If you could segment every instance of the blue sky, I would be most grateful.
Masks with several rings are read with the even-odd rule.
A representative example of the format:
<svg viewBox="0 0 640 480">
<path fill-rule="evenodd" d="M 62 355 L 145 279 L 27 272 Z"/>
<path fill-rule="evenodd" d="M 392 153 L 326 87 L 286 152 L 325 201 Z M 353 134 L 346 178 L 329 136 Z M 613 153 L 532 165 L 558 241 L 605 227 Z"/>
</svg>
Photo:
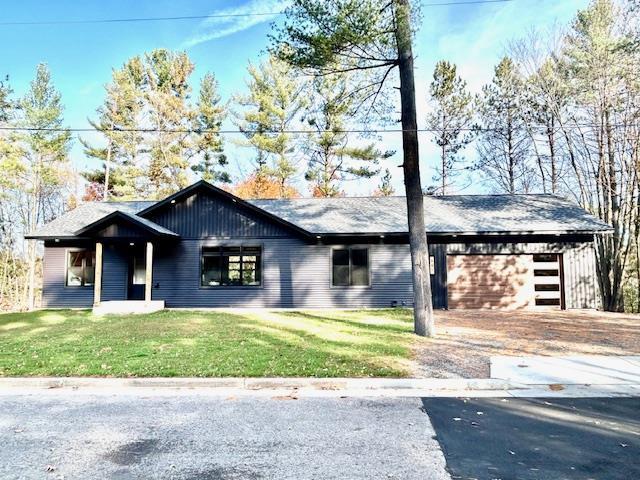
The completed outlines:
<svg viewBox="0 0 640 480">
<path fill-rule="evenodd" d="M 270 23 L 279 17 L 262 16 L 227 19 L 190 20 L 161 22 L 70 25 L 0 26 L 0 75 L 9 74 L 11 84 L 18 95 L 23 94 L 39 62 L 47 63 L 66 107 L 65 124 L 74 127 L 87 127 L 87 120 L 103 100 L 103 85 L 109 81 L 111 69 L 119 66 L 130 57 L 155 48 L 185 49 L 195 63 L 194 84 L 207 71 L 213 72 L 219 81 L 221 96 L 225 99 L 242 90 L 248 61 L 257 61 L 266 49 Z M 416 80 L 419 118 L 422 124 L 427 110 L 426 93 L 435 63 L 442 58 L 454 62 L 472 90 L 477 91 L 490 80 L 495 66 L 509 41 L 524 35 L 533 27 L 543 31 L 556 24 L 567 25 L 578 10 L 585 7 L 589 0 L 514 0 L 510 2 L 469 5 L 424 6 L 422 25 L 416 39 Z M 22 0 L 18 2 L 3 1 L 1 21 L 63 20 L 200 15 L 222 13 L 274 12 L 282 10 L 287 0 L 242 0 L 236 1 L 176 0 L 108 0 L 81 2 L 74 0 Z M 398 193 L 402 193 L 400 163 L 400 133 L 384 134 L 381 140 L 385 148 L 398 151 L 385 165 L 391 170 Z M 421 135 L 421 160 L 424 184 L 429 184 L 437 158 L 427 133 Z M 247 168 L 251 151 L 234 146 L 230 137 L 227 143 L 234 175 Z M 346 186 L 349 194 L 369 194 L 374 187 L 371 181 L 357 181 Z M 74 165 L 79 169 L 97 165 L 85 159 L 77 143 L 71 154 Z M 480 192 L 483 187 L 475 185 L 464 193 Z"/>
</svg>

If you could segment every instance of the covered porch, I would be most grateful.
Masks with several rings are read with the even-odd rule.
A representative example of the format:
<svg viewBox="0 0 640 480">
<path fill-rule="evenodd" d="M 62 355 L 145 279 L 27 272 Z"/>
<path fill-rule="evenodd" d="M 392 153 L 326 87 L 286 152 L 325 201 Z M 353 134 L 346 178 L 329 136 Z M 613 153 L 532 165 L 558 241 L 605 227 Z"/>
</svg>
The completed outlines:
<svg viewBox="0 0 640 480">
<path fill-rule="evenodd" d="M 95 240 L 95 269 L 93 299 L 93 312 L 99 314 L 124 314 L 149 313 L 164 309 L 165 303 L 163 299 L 154 297 L 153 267 L 154 263 L 154 246 L 179 240 L 179 235 L 152 222 L 117 211 L 82 229 L 78 234 Z"/>
</svg>

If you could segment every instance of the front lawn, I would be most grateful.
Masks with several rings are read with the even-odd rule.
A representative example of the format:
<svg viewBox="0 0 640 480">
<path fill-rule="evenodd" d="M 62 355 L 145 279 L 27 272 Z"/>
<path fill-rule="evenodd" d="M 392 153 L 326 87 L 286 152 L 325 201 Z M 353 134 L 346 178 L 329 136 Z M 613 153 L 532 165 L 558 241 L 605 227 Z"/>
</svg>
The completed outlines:
<svg viewBox="0 0 640 480">
<path fill-rule="evenodd" d="M 414 339 L 410 310 L 387 310 L 339 311 L 263 311 L 240 312 L 165 311 L 147 315 L 121 315 L 94 316 L 88 311 L 55 310 L 0 315 L 0 376 L 169 376 L 254 377 L 263 376 L 366 377 L 370 376 L 391 377 L 410 375 L 411 346 Z"/>
</svg>

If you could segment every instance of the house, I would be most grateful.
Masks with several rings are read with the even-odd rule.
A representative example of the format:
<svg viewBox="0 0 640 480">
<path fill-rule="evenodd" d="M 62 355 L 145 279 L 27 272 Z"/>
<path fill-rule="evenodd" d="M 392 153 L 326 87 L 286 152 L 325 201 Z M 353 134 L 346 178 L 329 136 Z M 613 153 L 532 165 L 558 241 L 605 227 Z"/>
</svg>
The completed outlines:
<svg viewBox="0 0 640 480">
<path fill-rule="evenodd" d="M 44 242 L 43 307 L 83 307 L 136 306 L 140 308 L 183 307 L 383 307 L 412 305 L 412 283 L 405 197 L 316 198 L 245 201 L 202 180 L 160 201 L 85 203 L 27 236 Z M 593 235 L 610 232 L 610 227 L 567 200 L 551 195 L 455 195 L 424 197 L 434 308 L 597 308 L 598 302 Z"/>
</svg>

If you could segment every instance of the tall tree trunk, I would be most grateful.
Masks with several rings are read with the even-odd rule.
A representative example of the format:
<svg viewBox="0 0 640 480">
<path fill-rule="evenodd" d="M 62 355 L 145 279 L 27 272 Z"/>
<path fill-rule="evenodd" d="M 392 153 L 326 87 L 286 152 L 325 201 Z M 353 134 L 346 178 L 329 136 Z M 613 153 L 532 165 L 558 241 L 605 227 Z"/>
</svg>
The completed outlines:
<svg viewBox="0 0 640 480">
<path fill-rule="evenodd" d="M 442 153 L 441 151 L 442 159 L 442 195 L 446 195 L 446 178 L 447 174 L 446 161 L 446 147 L 443 143 L 442 148 Z"/>
<path fill-rule="evenodd" d="M 110 169 L 112 150 L 112 142 L 110 138 L 109 140 L 106 157 L 105 168 L 105 178 L 104 187 L 103 200 L 104 202 L 108 201 L 109 191 L 110 173 Z"/>
<path fill-rule="evenodd" d="M 428 247 L 424 217 L 423 196 L 420 177 L 414 75 L 412 47 L 412 35 L 410 21 L 410 6 L 408 0 L 395 0 L 396 32 L 400 85 L 402 134 L 403 142 L 403 165 L 408 217 L 409 238 L 412 266 L 414 306 L 414 323 L 415 333 L 422 336 L 433 336 L 435 332 L 431 295 Z"/>
</svg>

